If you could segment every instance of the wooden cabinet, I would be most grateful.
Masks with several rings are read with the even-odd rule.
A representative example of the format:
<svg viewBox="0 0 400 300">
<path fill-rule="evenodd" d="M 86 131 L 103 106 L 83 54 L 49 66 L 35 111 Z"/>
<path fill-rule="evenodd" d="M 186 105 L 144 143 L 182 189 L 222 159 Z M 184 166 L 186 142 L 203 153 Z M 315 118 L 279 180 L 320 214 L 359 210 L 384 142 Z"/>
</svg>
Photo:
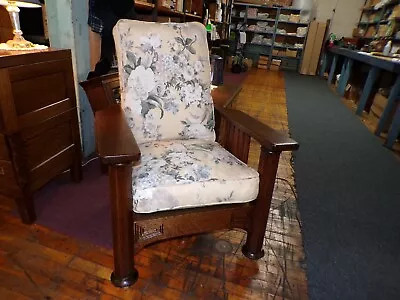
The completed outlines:
<svg viewBox="0 0 400 300">
<path fill-rule="evenodd" d="M 15 199 L 23 223 L 32 223 L 36 218 L 33 200 L 33 193 L 63 171 L 71 169 L 72 178 L 79 182 L 81 178 L 81 150 L 75 91 L 70 50 L 48 50 L 44 51 L 14 52 L 0 51 L 0 195 Z"/>
</svg>

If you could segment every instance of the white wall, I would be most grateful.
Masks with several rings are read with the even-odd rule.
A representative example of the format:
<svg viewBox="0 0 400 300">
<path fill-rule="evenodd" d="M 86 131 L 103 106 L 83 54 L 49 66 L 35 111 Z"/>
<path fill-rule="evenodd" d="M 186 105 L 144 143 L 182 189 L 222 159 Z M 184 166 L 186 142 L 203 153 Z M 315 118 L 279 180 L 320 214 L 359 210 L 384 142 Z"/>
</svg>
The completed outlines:
<svg viewBox="0 0 400 300">
<path fill-rule="evenodd" d="M 361 13 L 361 9 L 365 4 L 365 0 L 314 0 L 315 10 L 315 16 L 317 20 L 321 21 L 325 21 L 330 18 L 331 20 L 330 32 L 335 33 L 338 38 L 343 37 L 351 37 L 353 30 L 358 22 L 360 18 Z M 336 12 L 333 11 L 336 9 Z"/>
</svg>

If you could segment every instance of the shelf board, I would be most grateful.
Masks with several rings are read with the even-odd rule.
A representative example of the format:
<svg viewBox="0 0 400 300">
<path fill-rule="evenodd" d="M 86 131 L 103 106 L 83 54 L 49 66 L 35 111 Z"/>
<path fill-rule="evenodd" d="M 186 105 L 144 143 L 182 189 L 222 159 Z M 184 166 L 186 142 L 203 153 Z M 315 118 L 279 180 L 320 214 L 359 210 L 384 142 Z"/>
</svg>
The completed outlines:
<svg viewBox="0 0 400 300">
<path fill-rule="evenodd" d="M 232 29 L 232 31 L 241 32 L 260 34 L 271 35 L 275 34 L 272 32 L 257 31 L 251 30 L 244 30 Z"/>
<path fill-rule="evenodd" d="M 245 3 L 237 2 L 233 2 L 233 5 L 244 6 L 254 7 L 258 7 L 270 9 L 277 9 L 277 7 L 264 5 L 257 4 Z"/>
<path fill-rule="evenodd" d="M 295 11 L 299 12 L 302 10 L 300 9 L 289 7 L 281 7 L 281 10 L 290 11 L 297 12 Z"/>
<path fill-rule="evenodd" d="M 300 60 L 300 57 L 294 57 L 288 56 L 282 55 L 284 56 L 280 55 L 272 55 L 273 58 L 287 58 L 291 59 Z"/>
<path fill-rule="evenodd" d="M 169 8 L 161 6 L 158 6 L 157 8 L 157 12 L 163 15 L 169 16 L 180 17 L 184 16 L 184 13 L 179 11 L 173 10 Z"/>
<path fill-rule="evenodd" d="M 201 20 L 203 18 L 201 16 L 189 13 L 186 13 L 185 16 L 187 17 Z"/>
<path fill-rule="evenodd" d="M 371 25 L 377 25 L 377 24 L 381 22 L 379 21 L 374 21 L 372 22 L 359 22 L 358 24 L 359 26 L 364 25 L 370 26 Z"/>
<path fill-rule="evenodd" d="M 246 18 L 249 20 L 263 21 L 266 22 L 275 22 L 275 19 L 270 18 L 262 19 L 264 18 L 251 17 Z"/>
<path fill-rule="evenodd" d="M 135 7 L 136 9 L 147 10 L 152 10 L 155 6 L 154 4 L 142 1 L 135 1 Z"/>
<path fill-rule="evenodd" d="M 275 33 L 271 32 L 257 31 L 251 30 L 246 30 L 245 32 L 253 33 L 257 34 L 272 35 Z"/>
<path fill-rule="evenodd" d="M 308 26 L 308 23 L 295 22 L 287 21 L 283 21 L 279 20 L 278 23 L 291 24 L 293 24 L 301 26 Z"/>
<path fill-rule="evenodd" d="M 284 46 L 274 45 L 274 48 L 281 49 L 286 49 L 296 51 L 303 51 L 303 48 L 297 48 L 288 46 Z"/>
<path fill-rule="evenodd" d="M 277 36 L 284 36 L 296 38 L 303 39 L 306 37 L 304 36 L 290 35 L 288 34 L 276 33 Z"/>
</svg>

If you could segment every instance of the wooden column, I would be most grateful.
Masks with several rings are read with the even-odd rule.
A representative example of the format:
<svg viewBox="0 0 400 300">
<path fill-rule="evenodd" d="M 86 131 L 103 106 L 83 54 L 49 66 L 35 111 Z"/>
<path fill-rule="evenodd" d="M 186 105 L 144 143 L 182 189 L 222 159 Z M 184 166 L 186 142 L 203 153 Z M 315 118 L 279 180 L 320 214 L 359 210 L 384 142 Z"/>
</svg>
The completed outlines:
<svg viewBox="0 0 400 300">
<path fill-rule="evenodd" d="M 87 98 L 83 89 L 79 86 L 78 82 L 85 80 L 90 68 L 89 28 L 87 24 L 88 14 L 88 0 L 59 0 L 55 1 L 46 1 L 46 10 L 50 43 L 51 47 L 71 49 L 72 55 L 78 110 L 83 150 L 85 157 L 95 152 L 94 125 L 94 117 Z"/>
</svg>

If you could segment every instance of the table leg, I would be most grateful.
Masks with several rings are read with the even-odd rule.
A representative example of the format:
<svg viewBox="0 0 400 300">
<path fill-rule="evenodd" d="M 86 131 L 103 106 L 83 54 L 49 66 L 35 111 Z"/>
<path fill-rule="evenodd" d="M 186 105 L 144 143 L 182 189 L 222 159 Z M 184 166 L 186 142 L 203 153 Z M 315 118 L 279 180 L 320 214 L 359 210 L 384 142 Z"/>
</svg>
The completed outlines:
<svg viewBox="0 0 400 300">
<path fill-rule="evenodd" d="M 320 69 L 320 77 L 324 77 L 325 72 L 326 72 L 328 61 L 328 53 L 323 53 L 322 65 Z"/>
<path fill-rule="evenodd" d="M 332 83 L 336 68 L 338 59 L 338 55 L 336 53 L 333 58 L 328 79 L 328 85 L 331 85 Z"/>
<path fill-rule="evenodd" d="M 394 117 L 391 129 L 389 132 L 388 137 L 384 145 L 384 146 L 390 148 L 391 150 L 393 146 L 396 141 L 396 140 L 400 133 L 400 105 L 398 105 L 395 116 Z"/>
<path fill-rule="evenodd" d="M 337 92 L 343 97 L 345 93 L 348 82 L 350 78 L 352 66 L 353 64 L 353 60 L 349 58 L 348 57 L 343 65 L 339 83 Z"/>
<path fill-rule="evenodd" d="M 369 74 L 366 82 L 364 86 L 363 90 L 358 107 L 356 113 L 357 115 L 361 115 L 364 110 L 366 106 L 371 93 L 373 89 L 375 83 L 379 76 L 380 72 L 380 70 L 376 67 L 372 67 L 369 72 Z"/>
<path fill-rule="evenodd" d="M 397 100 L 400 95 L 400 75 L 398 75 L 395 83 L 391 90 L 386 107 L 385 108 L 379 121 L 375 134 L 379 136 L 383 131 L 387 125 L 387 123 L 393 110 Z"/>
</svg>

